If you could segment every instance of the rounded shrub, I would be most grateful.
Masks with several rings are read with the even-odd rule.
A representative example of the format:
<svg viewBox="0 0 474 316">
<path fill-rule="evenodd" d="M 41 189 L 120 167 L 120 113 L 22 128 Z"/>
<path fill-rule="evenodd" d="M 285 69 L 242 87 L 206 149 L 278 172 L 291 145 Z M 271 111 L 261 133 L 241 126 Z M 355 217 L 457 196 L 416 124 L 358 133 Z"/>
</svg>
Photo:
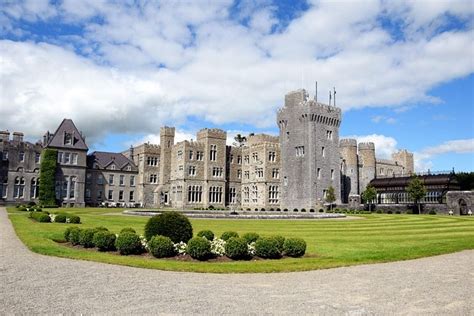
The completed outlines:
<svg viewBox="0 0 474 316">
<path fill-rule="evenodd" d="M 199 232 L 198 232 L 197 236 L 199 237 L 203 237 L 210 241 L 214 240 L 215 235 L 214 234 L 211 230 L 203 230 Z"/>
<path fill-rule="evenodd" d="M 23 206 L 19 206 L 18 209 L 20 211 L 26 212 L 28 209 L 27 208 Z"/>
<path fill-rule="evenodd" d="M 248 244 L 255 242 L 260 238 L 259 234 L 251 232 L 250 232 L 242 235 L 242 237 L 246 242 Z"/>
<path fill-rule="evenodd" d="M 97 247 L 99 251 L 110 251 L 115 250 L 115 244 L 116 236 L 115 234 L 105 230 L 100 230 L 95 232 L 93 236 L 93 244 Z"/>
<path fill-rule="evenodd" d="M 80 244 L 80 240 L 81 232 L 82 230 L 76 227 L 74 228 L 76 229 L 70 230 L 69 235 L 69 241 L 70 241 L 72 245 L 78 245 Z"/>
<path fill-rule="evenodd" d="M 148 245 L 149 251 L 154 257 L 158 258 L 171 257 L 175 255 L 176 254 L 175 252 L 174 245 L 172 241 L 169 237 L 163 236 L 158 236 L 153 236 L 149 242 Z"/>
<path fill-rule="evenodd" d="M 76 231 L 80 229 L 77 227 L 69 226 L 71 227 L 67 227 L 64 233 L 64 239 L 69 242 L 71 241 L 71 235 L 72 231 Z"/>
<path fill-rule="evenodd" d="M 187 250 L 186 252 L 193 258 L 199 260 L 204 260 L 208 259 L 211 255 L 211 247 L 210 243 L 206 238 L 202 237 L 195 237 L 191 239 L 190 239 L 187 245 Z"/>
<path fill-rule="evenodd" d="M 55 222 L 60 223 L 66 223 L 67 217 L 65 214 L 57 214 L 54 219 Z"/>
<path fill-rule="evenodd" d="M 222 233 L 221 238 L 222 240 L 226 241 L 231 238 L 234 237 L 238 238 L 239 236 L 237 232 L 233 231 L 224 231 L 226 232 Z"/>
<path fill-rule="evenodd" d="M 51 222 L 51 219 L 47 213 L 41 212 L 31 212 L 30 215 L 31 218 L 38 222 L 45 223 L 47 223 Z"/>
<path fill-rule="evenodd" d="M 90 248 L 94 247 L 93 239 L 94 235 L 96 232 L 96 230 L 92 228 L 88 228 L 90 229 L 85 229 L 80 232 L 80 236 L 79 243 L 85 248 Z"/>
<path fill-rule="evenodd" d="M 137 234 L 129 232 L 124 232 L 118 236 L 115 242 L 115 246 L 120 253 L 120 254 L 124 255 L 137 254 L 141 253 L 143 250 L 140 238 Z"/>
<path fill-rule="evenodd" d="M 179 213 L 170 211 L 152 217 L 148 221 L 145 227 L 145 238 L 150 241 L 152 237 L 157 235 L 166 236 L 170 238 L 174 243 L 178 243 L 182 241 L 186 243 L 191 239 L 193 235 L 193 231 L 191 223 L 187 217 Z"/>
<path fill-rule="evenodd" d="M 289 238 L 285 240 L 283 247 L 283 251 L 285 255 L 292 257 L 300 257 L 304 255 L 307 247 L 306 243 L 303 239 L 299 238 Z"/>
<path fill-rule="evenodd" d="M 120 234 L 125 233 L 123 232 L 128 232 L 135 233 L 136 235 L 136 230 L 130 227 L 125 227 L 127 228 L 123 228 L 120 232 Z"/>
<path fill-rule="evenodd" d="M 284 243 L 285 241 L 285 237 L 284 237 L 280 235 L 274 235 L 269 237 L 272 238 L 276 240 L 277 242 L 279 251 L 282 252 L 283 250 Z"/>
<path fill-rule="evenodd" d="M 382 214 L 383 213 L 382 210 L 376 210 L 376 214 Z"/>
<path fill-rule="evenodd" d="M 394 213 L 390 210 L 386 212 L 388 213 L 386 214 L 392 214 Z"/>
<path fill-rule="evenodd" d="M 436 211 L 432 210 L 430 210 L 429 213 L 429 215 L 436 215 Z"/>
<path fill-rule="evenodd" d="M 33 201 L 31 201 L 27 203 L 27 206 L 32 207 L 32 206 L 36 206 L 36 203 Z"/>
<path fill-rule="evenodd" d="M 267 237 L 262 237 L 255 242 L 255 254 L 261 258 L 276 259 L 281 257 L 281 251 L 280 251 L 278 242 L 275 238 Z"/>
<path fill-rule="evenodd" d="M 69 218 L 69 223 L 78 224 L 82 223 L 81 222 L 80 217 L 75 215 L 71 215 Z"/>
<path fill-rule="evenodd" d="M 235 260 L 242 259 L 248 257 L 248 248 L 246 240 L 242 238 L 233 237 L 229 239 L 228 239 L 225 245 L 225 252 L 226 256 L 230 258 Z"/>
</svg>

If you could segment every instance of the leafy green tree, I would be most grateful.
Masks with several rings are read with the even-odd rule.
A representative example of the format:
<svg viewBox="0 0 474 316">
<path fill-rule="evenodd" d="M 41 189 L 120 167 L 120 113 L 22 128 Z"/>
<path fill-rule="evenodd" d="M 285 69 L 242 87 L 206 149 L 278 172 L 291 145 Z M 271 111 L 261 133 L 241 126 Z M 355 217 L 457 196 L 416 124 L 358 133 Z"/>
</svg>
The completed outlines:
<svg viewBox="0 0 474 316">
<path fill-rule="evenodd" d="M 247 141 L 247 137 L 243 136 L 239 133 L 234 138 L 235 142 L 234 145 L 238 147 L 243 147 Z"/>
<path fill-rule="evenodd" d="M 420 200 L 424 197 L 425 197 L 427 191 L 424 185 L 418 177 L 414 176 L 410 181 L 406 189 L 406 191 L 410 197 L 412 199 L 413 199 L 418 209 L 418 213 L 421 214 L 421 205 Z"/>
<path fill-rule="evenodd" d="M 42 205 L 56 205 L 55 188 L 55 180 L 57 160 L 57 151 L 53 149 L 43 149 L 41 156 L 41 160 L 39 180 L 39 199 Z"/>
<path fill-rule="evenodd" d="M 373 200 L 375 199 L 377 195 L 377 191 L 376 190 L 374 187 L 369 185 L 369 187 L 368 185 L 364 191 L 363 190 L 362 197 L 363 201 L 369 205 L 369 209 L 370 213 L 372 211 L 371 208 Z"/>
<path fill-rule="evenodd" d="M 456 173 L 455 176 L 460 186 L 460 189 L 468 191 L 469 190 L 474 190 L 474 172 L 459 172 L 461 173 Z"/>
<path fill-rule="evenodd" d="M 330 208 L 332 211 L 332 206 L 333 204 L 336 200 L 335 191 L 333 187 L 331 186 L 330 186 L 327 191 L 326 196 L 326 202 L 330 204 Z"/>
</svg>

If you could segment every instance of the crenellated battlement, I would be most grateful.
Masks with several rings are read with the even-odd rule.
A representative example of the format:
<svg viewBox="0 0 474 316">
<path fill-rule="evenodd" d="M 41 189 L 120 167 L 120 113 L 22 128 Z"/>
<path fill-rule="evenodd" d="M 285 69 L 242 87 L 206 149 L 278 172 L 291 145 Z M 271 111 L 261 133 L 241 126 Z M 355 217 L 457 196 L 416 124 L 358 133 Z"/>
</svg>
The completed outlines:
<svg viewBox="0 0 474 316">
<path fill-rule="evenodd" d="M 263 134 L 256 134 L 248 136 L 247 144 L 250 145 L 261 143 L 279 143 L 279 138 L 278 136 L 274 136 L 261 133 Z"/>
<path fill-rule="evenodd" d="M 372 142 L 362 142 L 358 144 L 359 151 L 360 150 L 375 150 L 375 144 Z"/>
<path fill-rule="evenodd" d="M 341 139 L 339 143 L 339 146 L 342 147 L 357 147 L 357 140 L 355 139 Z"/>
<path fill-rule="evenodd" d="M 175 136 L 175 127 L 171 127 L 165 126 L 160 128 L 160 136 Z"/>
<path fill-rule="evenodd" d="M 226 140 L 227 136 L 227 132 L 221 129 L 214 128 L 208 129 L 210 128 L 205 128 L 198 131 L 197 136 L 198 141 L 207 138 L 221 139 Z"/>
</svg>

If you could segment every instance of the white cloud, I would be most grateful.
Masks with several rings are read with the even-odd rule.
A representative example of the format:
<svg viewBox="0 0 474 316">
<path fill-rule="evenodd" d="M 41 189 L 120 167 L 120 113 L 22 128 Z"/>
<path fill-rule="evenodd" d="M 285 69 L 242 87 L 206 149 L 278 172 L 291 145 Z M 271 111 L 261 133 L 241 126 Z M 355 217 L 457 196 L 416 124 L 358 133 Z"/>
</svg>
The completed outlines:
<svg viewBox="0 0 474 316">
<path fill-rule="evenodd" d="M 381 115 L 376 115 L 378 116 L 373 116 L 371 119 L 371 121 L 375 123 L 379 123 L 384 122 L 388 124 L 394 124 L 398 121 L 396 119 L 392 117 L 388 117 Z"/>
<path fill-rule="evenodd" d="M 433 163 L 431 159 L 435 158 L 437 156 L 450 153 L 463 154 L 470 153 L 474 153 L 474 138 L 470 139 L 450 140 L 436 146 L 427 147 L 418 152 L 414 153 L 415 165 L 415 171 L 426 171 L 433 168 Z"/>
<path fill-rule="evenodd" d="M 272 6 L 266 4 L 255 6 L 251 0 L 243 3 L 241 19 L 249 19 L 246 27 L 230 18 L 231 1 L 210 1 L 204 5 L 199 2 L 147 2 L 136 7 L 101 1 L 78 2 L 69 0 L 56 7 L 47 2 L 31 1 L 8 6 L 0 19 L 18 19 L 22 16 L 47 22 L 49 18 L 58 16 L 68 23 L 87 23 L 84 36 L 69 37 L 89 58 L 81 57 L 68 47 L 61 47 L 44 43 L 0 41 L 0 84 L 1 88 L 0 103 L 9 105 L 0 107 L 0 127 L 12 129 L 21 126 L 27 134 L 39 135 L 47 129 L 53 129 L 63 117 L 73 118 L 81 129 L 92 138 L 98 138 L 108 132 L 156 134 L 162 123 L 184 124 L 189 115 L 218 124 L 234 122 L 264 127 L 275 126 L 275 111 L 283 102 L 284 93 L 292 89 L 301 88 L 302 75 L 308 80 L 302 84 L 313 92 L 313 80 L 318 80 L 321 95 L 334 86 L 338 87 L 337 102 L 344 110 L 367 106 L 393 106 L 400 109 L 408 102 L 422 100 L 430 102 L 440 101 L 426 93 L 435 85 L 468 75 L 474 71 L 471 54 L 474 35 L 472 29 L 434 34 L 425 30 L 446 22 L 441 17 L 447 13 L 462 17 L 472 16 L 474 9 L 457 0 L 451 5 L 429 2 L 426 16 L 418 3 L 404 2 L 393 5 L 383 1 L 349 2 L 319 1 L 283 28 L 276 24 Z M 378 19 L 381 13 L 397 16 L 405 22 L 406 41 L 396 41 L 379 24 Z M 267 34 L 274 25 L 280 32 Z M 387 123 L 394 123 L 394 118 L 384 118 Z"/>
<path fill-rule="evenodd" d="M 398 151 L 397 146 L 397 142 L 395 138 L 388 136 L 377 134 L 373 134 L 369 135 L 359 135 L 345 136 L 340 138 L 351 138 L 356 139 L 358 143 L 363 142 L 373 142 L 375 146 L 375 152 L 377 158 L 390 159 L 392 154 Z"/>
</svg>

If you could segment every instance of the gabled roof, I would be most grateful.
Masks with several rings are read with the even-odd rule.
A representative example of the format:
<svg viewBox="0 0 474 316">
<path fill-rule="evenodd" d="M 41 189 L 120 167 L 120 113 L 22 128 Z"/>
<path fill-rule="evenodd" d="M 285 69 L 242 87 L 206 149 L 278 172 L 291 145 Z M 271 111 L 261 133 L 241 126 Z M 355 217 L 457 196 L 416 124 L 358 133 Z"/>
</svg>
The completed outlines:
<svg viewBox="0 0 474 316">
<path fill-rule="evenodd" d="M 81 150 L 88 150 L 88 148 L 83 137 L 71 119 L 64 119 L 55 132 L 53 136 L 46 146 L 46 147 L 63 148 L 67 148 Z M 64 141 L 65 133 L 70 133 L 72 136 L 72 145 L 65 145 Z"/>
<path fill-rule="evenodd" d="M 93 169 L 93 164 L 96 163 L 100 169 L 104 169 L 113 163 L 117 166 L 117 170 L 122 170 L 125 166 L 130 165 L 132 169 L 132 171 L 136 171 L 137 169 L 136 165 L 129 159 L 121 153 L 105 152 L 94 151 L 94 152 L 88 155 L 88 167 Z"/>
</svg>

